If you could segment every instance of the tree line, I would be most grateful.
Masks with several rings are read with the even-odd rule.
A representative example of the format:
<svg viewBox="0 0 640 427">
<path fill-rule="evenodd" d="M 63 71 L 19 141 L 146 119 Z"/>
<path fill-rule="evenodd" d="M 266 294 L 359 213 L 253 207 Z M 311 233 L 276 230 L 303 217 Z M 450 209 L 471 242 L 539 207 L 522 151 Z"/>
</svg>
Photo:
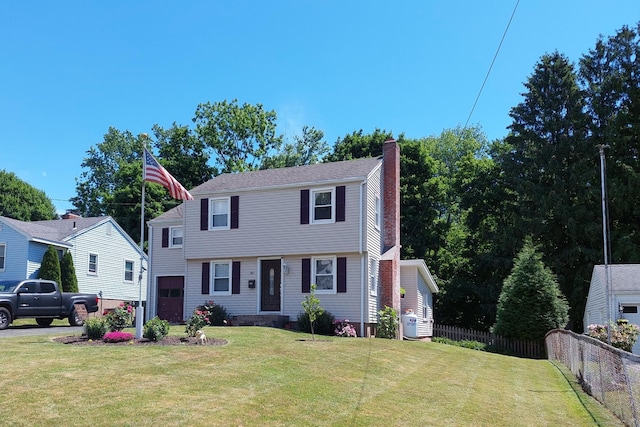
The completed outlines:
<svg viewBox="0 0 640 427">
<path fill-rule="evenodd" d="M 611 263 L 640 263 L 639 203 L 640 193 L 640 25 L 622 28 L 612 36 L 599 38 L 594 46 L 575 63 L 558 51 L 541 56 L 523 86 L 522 101 L 511 109 L 507 137 L 488 142 L 480 126 L 449 128 L 438 135 L 415 139 L 395 134 L 401 149 L 401 230 L 402 258 L 424 258 L 441 288 L 436 304 L 437 322 L 486 331 L 495 324 L 498 301 L 505 279 L 511 275 L 515 259 L 528 241 L 554 276 L 569 305 L 570 326 L 580 332 L 593 265 L 603 262 L 603 246 L 599 147 L 605 147 Z M 165 168 L 189 190 L 221 173 L 301 165 L 382 155 L 382 143 L 392 134 L 379 128 L 368 134 L 360 130 L 341 137 L 330 147 L 321 130 L 306 126 L 291 142 L 276 134 L 276 111 L 266 111 L 262 105 L 239 104 L 237 100 L 198 104 L 191 125 L 173 124 L 170 128 L 152 127 L 152 149 Z M 109 127 L 103 141 L 88 149 L 72 203 L 83 216 L 111 215 L 135 240 L 139 235 L 143 136 Z M 150 220 L 181 202 L 171 199 L 161 186 L 147 183 L 145 220 Z"/>
</svg>

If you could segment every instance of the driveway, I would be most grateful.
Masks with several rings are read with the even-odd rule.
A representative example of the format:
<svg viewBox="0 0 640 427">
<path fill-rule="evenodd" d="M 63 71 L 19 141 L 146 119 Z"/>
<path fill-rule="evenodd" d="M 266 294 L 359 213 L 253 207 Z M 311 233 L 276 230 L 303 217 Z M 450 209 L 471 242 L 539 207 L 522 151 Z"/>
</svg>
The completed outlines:
<svg viewBox="0 0 640 427">
<path fill-rule="evenodd" d="M 57 335 L 61 336 L 72 335 L 81 335 L 84 331 L 84 326 L 64 326 L 42 327 L 35 325 L 23 325 L 21 326 L 10 326 L 8 329 L 0 330 L 0 339 L 4 338 L 39 335 Z"/>
</svg>

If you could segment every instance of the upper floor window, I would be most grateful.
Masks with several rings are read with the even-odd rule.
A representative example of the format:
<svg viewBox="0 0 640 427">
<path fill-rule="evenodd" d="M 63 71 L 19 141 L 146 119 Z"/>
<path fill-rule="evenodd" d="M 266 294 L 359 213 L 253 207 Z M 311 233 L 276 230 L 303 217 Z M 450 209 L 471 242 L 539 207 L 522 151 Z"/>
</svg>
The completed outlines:
<svg viewBox="0 0 640 427">
<path fill-rule="evenodd" d="M 320 223 L 333 222 L 335 218 L 334 213 L 335 206 L 334 203 L 334 189 L 322 189 L 320 190 L 315 190 L 311 191 L 312 213 L 313 211 L 312 221 L 315 223 Z"/>
<path fill-rule="evenodd" d="M 335 293 L 336 291 L 335 258 L 314 258 L 312 265 L 313 266 L 312 279 L 316 286 L 316 291 L 319 293 Z"/>
<path fill-rule="evenodd" d="M 126 260 L 125 261 L 125 267 L 124 280 L 128 282 L 133 282 L 134 270 L 134 261 Z"/>
<path fill-rule="evenodd" d="M 381 218 L 381 201 L 379 196 L 376 196 L 375 201 L 375 227 L 380 230 Z"/>
<path fill-rule="evenodd" d="M 209 228 L 212 229 L 229 229 L 229 225 L 230 207 L 229 198 L 218 198 L 214 199 L 210 199 L 210 212 L 211 212 Z"/>
<path fill-rule="evenodd" d="M 4 244 L 0 244 L 0 271 L 3 271 L 5 268 L 6 247 L 6 245 Z"/>
<path fill-rule="evenodd" d="M 183 227 L 181 226 L 179 227 L 171 227 L 170 230 L 170 247 L 174 248 L 178 247 L 182 247 L 183 243 Z"/>
<path fill-rule="evenodd" d="M 97 274 L 98 266 L 98 255 L 96 254 L 89 254 L 88 273 L 91 274 Z"/>
</svg>

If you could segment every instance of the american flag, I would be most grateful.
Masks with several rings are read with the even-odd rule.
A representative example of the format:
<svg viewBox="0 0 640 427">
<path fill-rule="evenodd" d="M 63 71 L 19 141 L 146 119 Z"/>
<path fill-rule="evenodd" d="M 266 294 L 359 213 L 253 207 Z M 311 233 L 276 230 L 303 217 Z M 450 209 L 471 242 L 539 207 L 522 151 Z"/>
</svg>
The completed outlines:
<svg viewBox="0 0 640 427">
<path fill-rule="evenodd" d="M 194 200 L 193 196 L 162 166 L 158 162 L 146 148 L 144 150 L 144 180 L 160 184 L 168 189 L 172 197 L 176 199 L 187 200 Z"/>
</svg>

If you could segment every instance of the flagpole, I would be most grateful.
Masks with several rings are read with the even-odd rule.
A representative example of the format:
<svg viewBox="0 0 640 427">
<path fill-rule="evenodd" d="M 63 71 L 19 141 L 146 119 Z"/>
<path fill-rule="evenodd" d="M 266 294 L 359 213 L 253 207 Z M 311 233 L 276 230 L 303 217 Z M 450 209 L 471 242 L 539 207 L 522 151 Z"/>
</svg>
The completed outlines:
<svg viewBox="0 0 640 427">
<path fill-rule="evenodd" d="M 140 254 L 139 290 L 138 304 L 136 308 L 136 338 L 141 339 L 143 335 L 144 309 L 142 305 L 142 281 L 144 268 L 143 264 L 144 256 L 144 223 L 145 201 L 145 188 L 146 190 L 145 181 L 146 178 L 145 173 L 145 159 L 146 141 L 148 136 L 145 132 L 141 135 L 143 144 L 142 163 L 142 170 L 143 172 L 141 194 L 141 208 L 140 231 L 140 244 L 139 248 Z"/>
</svg>

